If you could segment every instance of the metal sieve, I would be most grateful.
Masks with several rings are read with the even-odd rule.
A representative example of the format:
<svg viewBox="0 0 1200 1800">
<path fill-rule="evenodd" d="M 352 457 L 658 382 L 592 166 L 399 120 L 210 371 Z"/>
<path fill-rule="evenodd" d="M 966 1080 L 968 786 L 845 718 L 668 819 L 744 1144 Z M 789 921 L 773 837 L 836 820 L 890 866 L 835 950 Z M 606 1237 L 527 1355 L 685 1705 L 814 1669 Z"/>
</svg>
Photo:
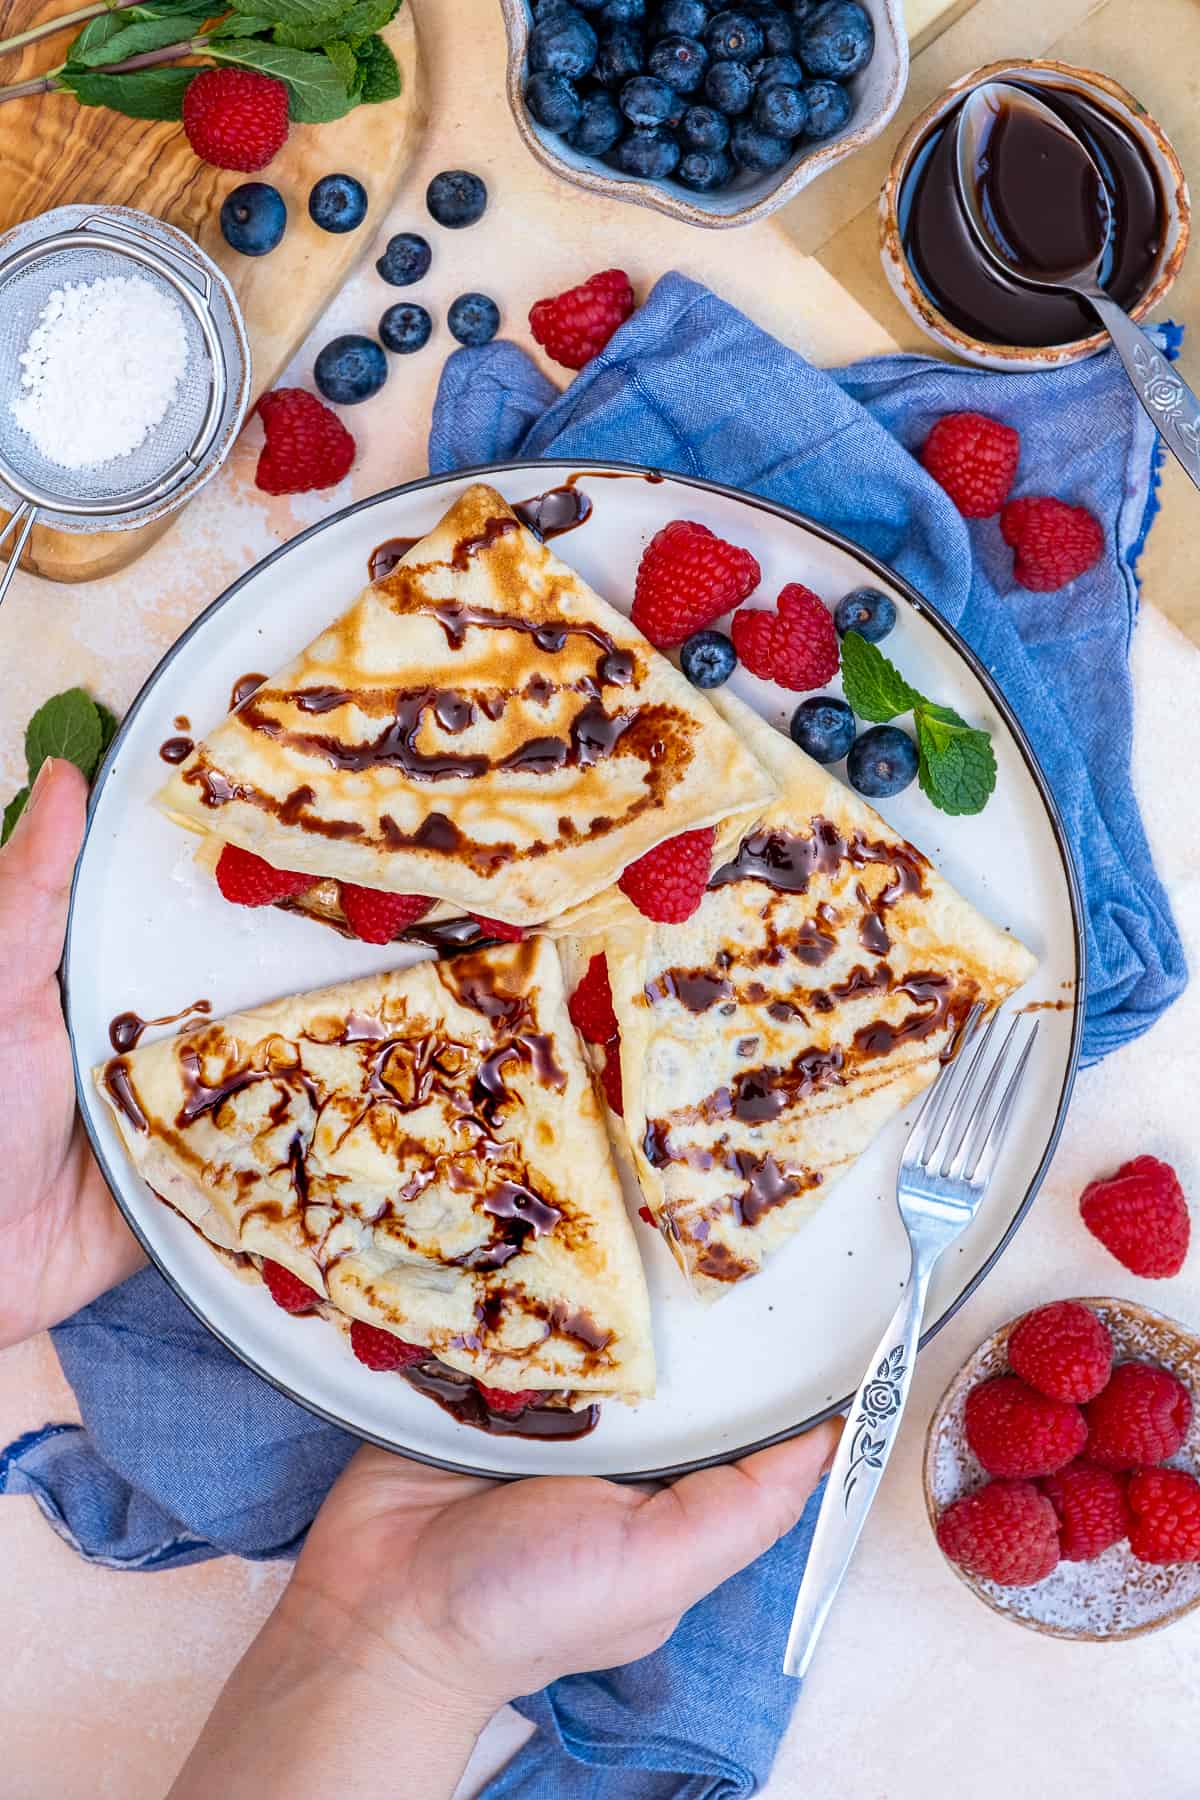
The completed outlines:
<svg viewBox="0 0 1200 1800">
<path fill-rule="evenodd" d="M 0 535 L 0 546 L 11 538 L 7 567 L 0 575 L 2 601 L 36 518 L 64 530 L 125 529 L 164 516 L 188 498 L 219 466 L 243 418 L 249 393 L 249 356 L 237 303 L 219 270 L 180 231 L 132 210 L 69 207 L 19 228 L 0 244 L 0 502 L 15 501 Z M 21 355 L 53 290 L 65 285 L 136 274 L 176 302 L 187 340 L 187 365 L 165 415 L 134 451 L 85 468 L 69 469 L 48 459 L 14 416 L 11 403 L 21 391 Z"/>
</svg>

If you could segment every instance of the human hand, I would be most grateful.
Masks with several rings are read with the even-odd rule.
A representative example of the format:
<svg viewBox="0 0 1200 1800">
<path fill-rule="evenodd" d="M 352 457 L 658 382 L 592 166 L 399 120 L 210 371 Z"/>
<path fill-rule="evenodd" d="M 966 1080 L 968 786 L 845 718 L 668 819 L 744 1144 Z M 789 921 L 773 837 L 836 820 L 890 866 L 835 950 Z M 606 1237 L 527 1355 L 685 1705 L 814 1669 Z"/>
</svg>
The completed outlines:
<svg viewBox="0 0 1200 1800">
<path fill-rule="evenodd" d="M 53 758 L 43 764 L 24 813 L 0 856 L 0 1349 L 63 1319 L 133 1272 L 145 1258 L 118 1211 L 94 1161 L 75 1109 L 74 1081 L 56 974 L 63 947 L 71 877 L 83 834 L 87 800 L 87 781 L 71 763 Z"/>
</svg>

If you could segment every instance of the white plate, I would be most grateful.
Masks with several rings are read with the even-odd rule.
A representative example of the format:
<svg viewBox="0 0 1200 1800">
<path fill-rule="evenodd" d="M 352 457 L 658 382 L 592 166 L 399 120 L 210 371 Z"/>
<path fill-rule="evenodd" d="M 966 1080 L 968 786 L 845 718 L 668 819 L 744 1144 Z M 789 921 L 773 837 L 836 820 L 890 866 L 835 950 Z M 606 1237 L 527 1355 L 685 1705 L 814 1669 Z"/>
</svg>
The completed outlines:
<svg viewBox="0 0 1200 1800">
<path fill-rule="evenodd" d="M 108 1024 L 120 1011 L 162 1016 L 204 996 L 217 1016 L 281 995 L 393 967 L 412 956 L 351 941 L 300 917 L 232 908 L 193 866 L 191 841 L 147 803 L 167 773 L 157 751 L 183 713 L 199 737 L 227 713 L 232 683 L 247 671 L 273 672 L 341 611 L 364 584 L 369 553 L 384 538 L 422 536 L 481 472 L 514 502 L 546 490 L 587 464 L 523 463 L 432 479 L 359 503 L 294 539 L 233 584 L 169 651 L 130 710 L 94 789 L 89 830 L 74 882 L 63 985 L 84 1121 L 109 1186 L 146 1249 L 190 1306 L 240 1357 L 307 1406 L 354 1432 L 430 1460 L 508 1475 L 548 1471 L 643 1475 L 725 1458 L 827 1415 L 853 1390 L 906 1275 L 907 1250 L 894 1203 L 894 1174 L 905 1125 L 897 1119 L 766 1272 L 707 1309 L 693 1301 L 658 1234 L 635 1223 L 650 1282 L 659 1373 L 658 1398 L 633 1409 L 610 1403 L 591 1436 L 551 1446 L 464 1428 L 405 1383 L 359 1366 L 337 1333 L 286 1316 L 263 1289 L 239 1282 L 132 1171 L 89 1070 L 109 1055 Z M 1016 932 L 1040 957 L 1040 971 L 1015 1004 L 1043 1003 L 1033 1070 L 992 1189 L 973 1226 L 942 1263 L 930 1299 L 932 1329 L 946 1320 L 999 1254 L 1036 1191 L 1061 1128 L 1079 1049 L 1084 968 L 1078 894 L 1060 822 L 1028 744 L 984 669 L 912 589 L 852 545 L 786 509 L 696 481 L 595 464 L 581 483 L 595 505 L 590 521 L 554 547 L 614 604 L 627 609 L 641 548 L 667 520 L 691 517 L 752 550 L 763 567 L 762 597 L 770 601 L 786 581 L 802 580 L 830 603 L 866 581 L 892 593 L 900 619 L 886 647 L 915 685 L 993 733 L 998 787 L 981 816 L 953 820 L 933 810 L 914 784 L 883 810 L 986 915 Z M 739 671 L 733 685 L 782 728 L 796 699 Z"/>
</svg>

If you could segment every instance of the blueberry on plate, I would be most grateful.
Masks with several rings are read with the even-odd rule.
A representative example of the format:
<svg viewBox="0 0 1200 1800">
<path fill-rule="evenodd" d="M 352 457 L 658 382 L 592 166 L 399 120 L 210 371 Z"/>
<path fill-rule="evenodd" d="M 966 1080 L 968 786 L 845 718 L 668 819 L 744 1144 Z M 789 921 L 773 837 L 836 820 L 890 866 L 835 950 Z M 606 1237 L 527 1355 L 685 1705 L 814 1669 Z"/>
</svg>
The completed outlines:
<svg viewBox="0 0 1200 1800">
<path fill-rule="evenodd" d="M 826 139 L 840 131 L 848 121 L 852 110 L 852 99 L 845 87 L 832 80 L 821 80 L 804 84 L 803 92 L 808 106 L 808 121 L 805 134 L 812 139 Z"/>
<path fill-rule="evenodd" d="M 857 0 L 823 0 L 798 27 L 796 38 L 800 58 L 809 74 L 815 77 L 845 80 L 870 62 L 874 47 L 874 29 L 870 16 Z"/>
<path fill-rule="evenodd" d="M 712 152 L 721 151 L 727 146 L 730 134 L 730 125 L 726 116 L 712 107 L 704 105 L 694 105 L 685 110 L 679 129 L 680 141 L 687 149 Z"/>
<path fill-rule="evenodd" d="M 252 181 L 240 185 L 231 191 L 222 204 L 220 211 L 220 226 L 225 239 L 233 249 L 246 256 L 266 255 L 276 247 L 283 237 L 287 221 L 287 209 L 282 197 L 276 188 L 264 182 Z"/>
<path fill-rule="evenodd" d="M 567 142 L 581 154 L 599 157 L 605 155 L 617 141 L 625 127 L 625 120 L 612 96 L 603 88 L 582 97 L 580 118 L 567 134 Z"/>
<path fill-rule="evenodd" d="M 661 36 L 676 34 L 697 38 L 702 34 L 708 22 L 709 10 L 703 0 L 664 0 L 658 10 L 655 30 Z"/>
<path fill-rule="evenodd" d="M 763 58 L 751 66 L 750 72 L 759 92 L 773 85 L 802 86 L 806 78 L 801 65 L 793 54 L 779 54 Z"/>
<path fill-rule="evenodd" d="M 652 128 L 665 124 L 678 109 L 678 97 L 667 83 L 653 76 L 635 76 L 623 85 L 619 97 L 620 110 L 633 125 L 644 128 Z"/>
<path fill-rule="evenodd" d="M 641 178 L 662 179 L 672 174 L 680 160 L 680 147 L 673 135 L 660 129 L 645 129 L 637 128 L 628 133 L 617 145 L 610 159 L 622 173 Z"/>
<path fill-rule="evenodd" d="M 461 295 L 452 302 L 447 313 L 447 323 L 452 335 L 462 344 L 469 347 L 479 347 L 492 341 L 500 325 L 500 312 L 495 302 L 488 296 L 478 292 L 470 292 Z"/>
<path fill-rule="evenodd" d="M 846 756 L 855 740 L 855 716 L 845 700 L 829 696 L 813 696 L 800 703 L 791 717 L 789 729 L 793 741 L 818 763 L 827 764 L 838 761 Z"/>
<path fill-rule="evenodd" d="M 890 597 L 876 589 L 865 586 L 851 591 L 837 605 L 834 616 L 836 629 L 841 637 L 852 630 L 868 642 L 877 643 L 887 636 L 896 624 L 896 608 Z"/>
<path fill-rule="evenodd" d="M 908 733 L 892 725 L 878 725 L 866 730 L 855 741 L 848 752 L 847 773 L 852 785 L 867 798 L 888 798 L 908 787 L 918 772 L 918 754 L 916 745 Z"/>
<path fill-rule="evenodd" d="M 426 194 L 426 205 L 435 222 L 447 228 L 458 229 L 471 225 L 481 217 L 487 205 L 487 188 L 481 177 L 465 170 L 448 170 L 435 175 L 429 183 Z"/>
<path fill-rule="evenodd" d="M 781 167 L 791 154 L 791 144 L 789 140 L 764 131 L 747 119 L 740 119 L 734 127 L 730 147 L 733 158 L 742 168 L 755 172 L 767 172 Z"/>
<path fill-rule="evenodd" d="M 746 12 L 733 10 L 719 12 L 711 21 L 705 35 L 705 44 L 713 59 L 747 63 L 753 62 L 763 54 L 764 44 L 763 32 L 757 21 Z"/>
<path fill-rule="evenodd" d="M 683 645 L 680 654 L 681 668 L 691 685 L 704 689 L 710 689 L 721 685 L 728 680 L 737 664 L 737 656 L 732 642 L 726 634 L 711 628 L 694 633 Z"/>
<path fill-rule="evenodd" d="M 386 348 L 397 354 L 413 353 L 425 345 L 431 335 L 432 323 L 430 315 L 424 307 L 414 302 L 400 302 L 387 307 L 379 322 L 379 337 Z"/>
<path fill-rule="evenodd" d="M 525 100 L 529 111 L 537 121 L 548 129 L 561 134 L 568 134 L 580 120 L 582 113 L 582 104 L 575 86 L 563 75 L 537 73 L 529 78 L 525 92 Z"/>
<path fill-rule="evenodd" d="M 646 0 L 603 0 L 600 12 L 601 19 L 608 25 L 639 23 L 644 19 L 646 11 Z"/>
<path fill-rule="evenodd" d="M 354 230 L 361 224 L 367 213 L 368 199 L 366 190 L 362 183 L 349 174 L 337 173 L 322 177 L 314 184 L 309 195 L 308 210 L 311 218 L 321 229 L 338 234 Z"/>
<path fill-rule="evenodd" d="M 734 164 L 726 151 L 687 150 L 681 157 L 676 170 L 676 179 L 684 185 L 698 192 L 711 192 L 724 187 L 731 181 L 735 172 Z"/>
<path fill-rule="evenodd" d="M 705 77 L 704 92 L 707 99 L 714 107 L 729 117 L 744 113 L 750 104 L 754 86 L 752 77 L 743 63 L 731 61 L 717 61 L 710 65 Z"/>
<path fill-rule="evenodd" d="M 560 74 L 572 80 L 580 79 L 591 70 L 596 60 L 598 45 L 597 33 L 581 13 L 573 10 L 553 13 L 549 18 L 540 18 L 528 36 L 528 64 L 532 72 Z"/>
<path fill-rule="evenodd" d="M 593 73 L 594 78 L 606 86 L 615 87 L 642 71 L 645 57 L 644 42 L 640 31 L 633 25 L 621 25 L 614 28 L 601 40 Z"/>
<path fill-rule="evenodd" d="M 428 241 L 418 233 L 407 232 L 397 234 L 390 238 L 382 256 L 376 262 L 376 269 L 381 278 L 389 284 L 401 287 L 414 284 L 423 278 L 431 266 L 432 254 Z"/>
<path fill-rule="evenodd" d="M 324 398 L 335 404 L 350 405 L 367 400 L 382 388 L 387 378 L 387 359 L 379 343 L 363 335 L 345 334 L 330 341 L 317 356 L 314 368 L 315 383 Z"/>
<path fill-rule="evenodd" d="M 775 85 L 757 91 L 751 116 L 754 126 L 763 133 L 786 139 L 794 139 L 804 131 L 807 120 L 807 106 L 800 89 L 791 86 Z"/>
<path fill-rule="evenodd" d="M 708 52 L 699 40 L 681 35 L 673 35 L 659 38 L 650 49 L 647 65 L 651 74 L 666 82 L 678 95 L 690 95 L 700 86 L 708 60 Z"/>
</svg>

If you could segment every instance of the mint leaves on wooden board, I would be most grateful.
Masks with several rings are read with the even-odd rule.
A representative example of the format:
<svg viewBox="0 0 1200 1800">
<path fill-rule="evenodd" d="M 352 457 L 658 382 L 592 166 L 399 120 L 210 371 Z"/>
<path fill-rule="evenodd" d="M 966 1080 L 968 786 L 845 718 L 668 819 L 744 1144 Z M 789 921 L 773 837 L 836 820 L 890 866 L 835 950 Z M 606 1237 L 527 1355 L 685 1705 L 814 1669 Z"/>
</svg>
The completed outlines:
<svg viewBox="0 0 1200 1800">
<path fill-rule="evenodd" d="M 922 790 L 935 806 L 952 816 L 980 813 L 996 784 L 996 763 L 989 732 L 971 726 L 951 709 L 932 702 L 915 689 L 877 646 L 850 630 L 841 641 L 841 667 L 845 699 L 857 716 L 873 723 L 885 723 L 906 712 L 913 712 L 919 760 L 918 779 Z"/>
<path fill-rule="evenodd" d="M 28 782 L 5 806 L 0 833 L 0 845 L 7 842 L 28 801 L 32 785 L 44 761 L 51 756 L 72 761 L 90 781 L 117 731 L 119 721 L 108 707 L 94 701 L 83 689 L 75 687 L 48 699 L 31 718 L 24 734 Z"/>
</svg>

